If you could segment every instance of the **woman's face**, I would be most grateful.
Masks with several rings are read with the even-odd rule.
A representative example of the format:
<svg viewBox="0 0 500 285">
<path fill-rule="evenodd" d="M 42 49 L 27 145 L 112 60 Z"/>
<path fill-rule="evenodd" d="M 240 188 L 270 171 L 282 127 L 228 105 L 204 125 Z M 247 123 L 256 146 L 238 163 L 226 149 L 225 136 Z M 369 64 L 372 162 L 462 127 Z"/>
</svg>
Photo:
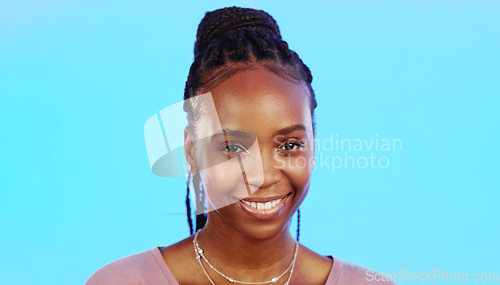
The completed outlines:
<svg viewBox="0 0 500 285">
<path fill-rule="evenodd" d="M 199 122 L 198 128 L 207 128 L 207 120 L 210 129 L 204 139 L 196 141 L 192 149 L 187 149 L 188 159 L 193 165 L 193 171 L 199 171 L 209 202 L 209 225 L 221 227 L 224 231 L 234 230 L 257 239 L 266 239 L 276 235 L 288 226 L 290 220 L 308 192 L 314 162 L 314 141 L 308 89 L 304 83 L 292 83 L 263 68 L 258 68 L 239 72 L 210 91 L 217 115 Z M 214 122 L 213 117 L 218 118 L 218 122 Z"/>
</svg>

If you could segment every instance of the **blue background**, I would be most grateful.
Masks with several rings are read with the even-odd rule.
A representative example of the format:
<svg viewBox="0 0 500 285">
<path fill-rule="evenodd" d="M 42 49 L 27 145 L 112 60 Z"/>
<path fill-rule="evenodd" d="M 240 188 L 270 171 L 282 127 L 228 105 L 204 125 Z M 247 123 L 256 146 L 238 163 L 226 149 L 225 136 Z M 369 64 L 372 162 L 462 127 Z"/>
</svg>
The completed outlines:
<svg viewBox="0 0 500 285">
<path fill-rule="evenodd" d="M 387 169 L 342 168 L 332 173 L 331 167 L 317 167 L 309 194 L 302 207 L 301 241 L 312 249 L 382 272 L 441 270 L 448 272 L 498 272 L 500 267 L 499 188 L 499 143 L 500 5 L 498 1 L 170 1 L 2 1 L 0 8 L 0 284 L 81 284 L 100 267 L 116 259 L 162 245 L 168 245 L 188 236 L 184 205 L 184 180 L 180 178 L 161 178 L 150 173 L 143 133 L 144 122 L 159 110 L 181 100 L 190 64 L 197 25 L 206 11 L 230 5 L 238 5 L 265 9 L 278 20 L 284 38 L 312 69 L 319 107 L 317 113 L 319 139 L 334 137 L 353 139 L 402 139 L 402 150 L 373 153 L 391 160 Z M 330 152 L 323 155 L 343 155 L 338 152 Z"/>
</svg>

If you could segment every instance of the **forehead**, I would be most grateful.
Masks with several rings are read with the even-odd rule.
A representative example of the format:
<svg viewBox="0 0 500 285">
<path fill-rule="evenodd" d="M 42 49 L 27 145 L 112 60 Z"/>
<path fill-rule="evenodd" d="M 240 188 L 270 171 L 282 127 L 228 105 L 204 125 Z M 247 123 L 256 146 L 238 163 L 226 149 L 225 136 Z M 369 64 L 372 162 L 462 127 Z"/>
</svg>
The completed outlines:
<svg viewBox="0 0 500 285">
<path fill-rule="evenodd" d="M 263 68 L 241 71 L 211 90 L 214 102 L 222 128 L 243 129 L 254 132 L 263 130 L 274 131 L 296 124 L 303 124 L 307 129 L 312 128 L 312 124 L 310 112 L 309 99 L 310 94 L 306 84 L 302 82 L 298 83 L 288 81 L 269 71 Z"/>
</svg>

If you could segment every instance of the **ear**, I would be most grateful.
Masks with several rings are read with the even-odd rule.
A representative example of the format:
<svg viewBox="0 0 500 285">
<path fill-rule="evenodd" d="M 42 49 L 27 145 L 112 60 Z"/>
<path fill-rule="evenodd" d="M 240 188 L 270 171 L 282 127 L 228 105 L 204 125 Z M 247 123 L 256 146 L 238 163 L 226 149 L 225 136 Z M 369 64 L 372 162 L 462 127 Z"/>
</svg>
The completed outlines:
<svg viewBox="0 0 500 285">
<path fill-rule="evenodd" d="M 187 163 L 192 166 L 190 170 L 191 174 L 196 174 L 198 171 L 198 169 L 196 157 L 196 153 L 194 137 L 191 131 L 188 127 L 184 127 L 184 147 L 186 158 Z"/>
</svg>

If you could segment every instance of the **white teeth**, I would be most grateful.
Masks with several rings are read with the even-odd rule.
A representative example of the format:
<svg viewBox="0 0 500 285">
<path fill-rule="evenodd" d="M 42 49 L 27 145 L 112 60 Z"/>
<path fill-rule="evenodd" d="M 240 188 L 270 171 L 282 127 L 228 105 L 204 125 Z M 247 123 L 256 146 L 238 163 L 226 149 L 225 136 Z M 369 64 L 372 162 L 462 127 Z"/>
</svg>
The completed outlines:
<svg viewBox="0 0 500 285">
<path fill-rule="evenodd" d="M 267 210 L 271 209 L 272 205 L 272 203 L 271 202 L 267 202 L 266 204 L 265 202 L 265 209 Z"/>
<path fill-rule="evenodd" d="M 268 210 L 274 207 L 278 204 L 280 203 L 281 199 L 282 198 L 264 203 L 258 202 L 250 202 L 245 200 L 241 200 L 245 203 L 253 208 L 260 210 Z"/>
</svg>

